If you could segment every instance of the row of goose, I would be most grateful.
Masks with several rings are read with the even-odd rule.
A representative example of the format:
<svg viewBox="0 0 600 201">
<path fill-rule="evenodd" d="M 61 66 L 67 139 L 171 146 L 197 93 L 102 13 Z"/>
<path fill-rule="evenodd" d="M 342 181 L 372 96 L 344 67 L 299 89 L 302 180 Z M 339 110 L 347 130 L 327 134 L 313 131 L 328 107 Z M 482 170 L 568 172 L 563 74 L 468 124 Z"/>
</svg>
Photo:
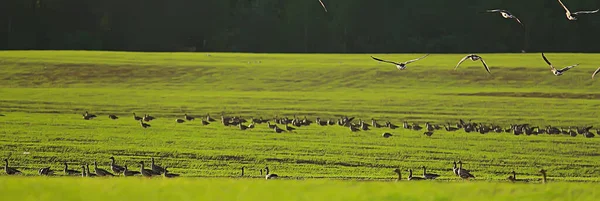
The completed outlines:
<svg viewBox="0 0 600 201">
<path fill-rule="evenodd" d="M 73 169 L 69 169 L 67 162 L 63 162 L 64 168 L 63 173 L 68 176 L 77 176 L 81 175 L 83 177 L 102 177 L 119 175 L 128 176 L 143 175 L 141 176 L 148 177 L 159 176 L 161 175 L 168 178 L 177 177 L 181 175 L 177 174 L 173 174 L 168 171 L 167 167 L 161 167 L 155 164 L 154 159 L 155 158 L 151 158 L 151 164 L 150 169 L 146 169 L 143 161 L 139 161 L 140 167 L 140 171 L 134 171 L 128 169 L 127 165 L 122 166 L 116 165 L 114 157 L 110 157 L 111 161 L 110 166 L 110 170 L 112 170 L 112 173 L 104 169 L 98 167 L 97 161 L 94 161 L 94 173 L 90 172 L 89 163 L 81 166 L 82 171 L 75 170 Z M 8 159 L 4 159 L 5 163 L 5 168 L 4 166 L 5 173 L 9 175 L 22 174 L 22 172 L 15 168 L 9 167 Z M 38 174 L 47 176 L 54 175 L 55 171 L 50 168 L 52 167 L 45 167 L 38 170 Z"/>
<path fill-rule="evenodd" d="M 446 131 L 452 132 L 462 130 L 467 133 L 476 132 L 481 134 L 485 134 L 493 132 L 498 133 L 511 133 L 515 135 L 534 135 L 545 134 L 556 135 L 560 134 L 567 135 L 574 137 L 581 135 L 587 138 L 592 138 L 596 135 L 590 131 L 594 126 L 580 127 L 575 127 L 571 126 L 566 129 L 549 125 L 544 128 L 540 128 L 539 126 L 532 126 L 528 124 L 512 124 L 507 129 L 497 125 L 485 125 L 481 123 L 466 122 L 461 119 L 457 122 L 455 128 L 448 123 L 443 126 L 431 124 L 428 121 L 423 128 L 417 123 L 409 124 L 406 120 L 403 124 L 403 128 L 418 131 L 423 130 L 427 131 L 423 134 L 431 136 L 435 130 L 442 130 L 442 126 Z M 600 134 L 600 130 L 596 128 L 596 133 Z"/>
</svg>

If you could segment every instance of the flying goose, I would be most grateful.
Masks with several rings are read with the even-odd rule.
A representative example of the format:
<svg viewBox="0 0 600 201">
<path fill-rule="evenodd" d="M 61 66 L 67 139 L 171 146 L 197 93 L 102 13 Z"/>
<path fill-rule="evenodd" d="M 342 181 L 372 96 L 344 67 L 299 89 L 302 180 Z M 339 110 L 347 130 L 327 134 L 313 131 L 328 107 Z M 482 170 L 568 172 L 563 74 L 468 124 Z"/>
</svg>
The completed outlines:
<svg viewBox="0 0 600 201">
<path fill-rule="evenodd" d="M 50 169 L 52 168 L 49 167 L 44 167 L 46 168 L 42 168 L 38 170 L 38 174 L 41 175 L 43 175 L 48 176 L 53 175 L 54 171 Z"/>
<path fill-rule="evenodd" d="M 573 16 L 576 16 L 580 14 L 592 14 L 596 13 L 600 11 L 600 9 L 595 10 L 591 11 L 579 11 L 572 13 L 570 11 L 562 2 L 563 1 L 559 0 L 558 1 L 565 10 L 567 12 L 565 13 L 568 20 L 573 21 L 577 20 L 577 18 Z"/>
<path fill-rule="evenodd" d="M 459 62 L 454 69 L 455 70 L 457 69 L 460 64 L 462 64 L 465 60 L 470 59 L 473 61 L 481 60 L 482 63 L 486 71 L 490 74 L 491 74 L 490 70 L 486 63 L 483 59 L 483 58 L 477 55 L 473 54 L 469 54 L 459 61 Z"/>
<path fill-rule="evenodd" d="M 111 159 L 111 165 L 110 163 L 111 169 L 115 174 L 119 174 L 124 171 L 125 168 L 115 164 L 115 159 L 112 155 L 109 159 Z"/>
<path fill-rule="evenodd" d="M 118 116 L 111 114 L 107 116 L 109 117 L 109 118 L 113 120 L 119 119 L 118 118 Z"/>
<path fill-rule="evenodd" d="M 138 174 L 142 174 L 138 171 L 132 171 L 128 170 L 128 169 L 127 165 L 124 165 L 123 176 L 134 176 Z"/>
<path fill-rule="evenodd" d="M 145 169 L 144 163 L 145 162 L 141 161 L 138 163 L 141 165 L 140 170 L 140 174 L 141 172 L 142 176 L 147 177 L 153 177 L 151 176 L 155 175 L 153 171 L 148 169 Z"/>
<path fill-rule="evenodd" d="M 153 171 L 155 175 L 159 175 L 163 173 L 164 173 L 165 169 L 155 164 L 155 161 L 153 157 L 151 159 L 151 165 L 152 173 Z"/>
<path fill-rule="evenodd" d="M 572 65 L 561 69 L 556 69 L 551 63 L 545 56 L 543 52 L 542 55 L 542 56 L 545 62 L 550 66 L 551 70 L 554 75 L 559 76 L 563 74 L 565 72 L 569 70 L 574 67 L 578 66 L 579 64 Z"/>
<path fill-rule="evenodd" d="M 592 79 L 594 79 L 595 75 L 599 73 L 600 71 L 600 67 L 594 71 L 592 75 Z"/>
<path fill-rule="evenodd" d="M 64 171 L 65 175 L 80 175 L 81 173 L 80 171 L 74 170 L 70 170 L 69 171 L 68 166 L 66 162 L 64 162 Z"/>
<path fill-rule="evenodd" d="M 266 176 L 264 177 L 268 180 L 271 179 L 275 179 L 279 177 L 277 176 L 279 175 L 275 174 L 270 173 L 270 172 L 268 167 L 265 167 L 265 172 L 266 170 L 265 174 Z"/>
<path fill-rule="evenodd" d="M 435 179 L 441 175 L 437 174 L 426 173 L 426 167 L 424 166 L 422 166 L 423 170 L 423 178 L 428 179 Z"/>
<path fill-rule="evenodd" d="M 320 4 L 321 4 L 325 11 L 326 12 L 328 12 L 326 7 L 322 1 L 323 0 L 319 0 Z"/>
<path fill-rule="evenodd" d="M 140 120 L 140 124 L 143 128 L 147 128 L 152 126 L 151 125 L 143 122 L 143 120 Z"/>
<path fill-rule="evenodd" d="M 428 56 L 430 54 L 428 54 L 422 57 L 407 61 L 400 63 L 395 62 L 391 61 L 384 60 L 371 56 L 374 60 L 382 62 L 389 63 L 396 65 L 397 69 L 400 70 L 404 70 L 406 69 L 406 65 L 417 61 L 422 59 Z"/>
<path fill-rule="evenodd" d="M 409 173 L 408 180 L 412 181 L 413 180 L 424 180 L 424 178 L 418 177 L 413 177 L 413 176 L 412 172 L 413 173 L 412 169 L 408 169 Z"/>
<path fill-rule="evenodd" d="M 165 165 L 164 172 L 163 176 L 167 178 L 171 178 L 178 177 L 181 175 L 177 174 L 169 173 L 167 168 Z"/>
<path fill-rule="evenodd" d="M 5 168 L 4 166 L 5 172 L 5 173 L 9 175 L 22 174 L 19 170 L 15 169 L 16 168 L 9 167 L 8 159 L 4 159 L 5 163 Z"/>
<path fill-rule="evenodd" d="M 514 19 L 522 26 L 524 26 L 518 18 L 510 13 L 509 11 L 500 9 L 495 9 L 493 10 L 488 10 L 485 12 L 491 13 L 495 13 L 499 12 L 503 18 L 508 19 Z"/>
<path fill-rule="evenodd" d="M 94 167 L 95 173 L 99 176 L 114 176 L 114 175 L 106 170 L 99 168 L 98 169 L 97 163 L 98 162 L 94 161 Z"/>
</svg>

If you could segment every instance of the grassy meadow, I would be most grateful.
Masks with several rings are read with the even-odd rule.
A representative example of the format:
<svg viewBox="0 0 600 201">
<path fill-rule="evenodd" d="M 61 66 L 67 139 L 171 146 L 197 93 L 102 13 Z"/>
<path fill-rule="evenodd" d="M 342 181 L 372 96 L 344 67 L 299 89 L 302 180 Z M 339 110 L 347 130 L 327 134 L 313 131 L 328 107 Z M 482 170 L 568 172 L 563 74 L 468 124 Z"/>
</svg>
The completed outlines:
<svg viewBox="0 0 600 201">
<path fill-rule="evenodd" d="M 9 158 L 10 166 L 25 172 L 25 177 L 0 177 L 0 194 L 15 198 L 30 194 L 24 190 L 36 185 L 35 193 L 23 200 L 57 199 L 66 194 L 73 195 L 62 200 L 80 200 L 98 188 L 113 192 L 89 199 L 113 199 L 135 187 L 133 194 L 142 194 L 151 200 L 190 200 L 184 192 L 199 192 L 207 200 L 281 200 L 311 200 L 315 197 L 330 200 L 479 200 L 486 198 L 493 200 L 525 199 L 530 200 L 594 200 L 597 196 L 593 190 L 599 180 L 600 148 L 598 138 L 573 137 L 561 135 L 517 136 L 506 133 L 488 134 L 436 131 L 431 138 L 412 130 L 379 128 L 354 133 L 341 126 L 318 126 L 300 127 L 295 132 L 276 134 L 263 123 L 248 131 L 222 126 L 218 121 L 206 126 L 195 121 L 178 124 L 174 121 L 186 113 L 199 118 L 208 113 L 217 120 L 221 114 L 257 118 L 290 117 L 336 119 L 343 115 L 352 116 L 370 123 L 371 117 L 382 123 L 388 120 L 401 127 L 402 121 L 442 124 L 463 119 L 506 127 L 510 124 L 525 123 L 542 126 L 600 126 L 598 80 L 591 80 L 591 74 L 600 64 L 600 54 L 545 53 L 556 67 L 582 63 L 559 77 L 554 76 L 539 54 L 481 54 L 490 67 L 492 74 L 488 75 L 479 62 L 466 61 L 454 72 L 454 67 L 464 54 L 434 54 L 425 59 L 408 65 L 408 70 L 399 71 L 392 65 L 373 61 L 368 54 L 248 54 L 226 53 L 146 53 L 67 51 L 0 51 L 0 157 Z M 155 157 L 158 164 L 186 177 L 173 180 L 135 178 L 99 179 L 26 177 L 36 175 L 39 168 L 49 166 L 58 171 L 62 170 L 62 162 L 68 162 L 71 170 L 96 160 L 102 168 L 109 169 L 109 156 L 115 156 L 117 163 L 138 170 L 137 162 Z M 396 177 L 393 168 L 414 169 L 420 176 L 424 164 L 431 173 L 441 174 L 440 181 L 414 184 L 407 182 L 389 183 Z M 452 160 L 462 160 L 476 177 L 473 181 L 463 182 L 452 173 Z M 132 117 L 133 112 L 140 116 L 147 113 L 159 118 L 149 123 L 153 126 L 144 130 Z M 264 181 L 259 174 L 259 169 L 267 165 L 285 181 Z M 423 56 L 419 54 L 372 54 L 383 59 L 403 61 Z M 513 169 L 529 184 L 508 184 L 504 180 Z M 548 169 L 549 185 L 539 185 L 539 168 Z M 81 114 L 86 111 L 98 115 L 98 119 L 83 120 Z M 245 178 L 238 178 L 242 166 L 246 167 Z M 107 119 L 108 114 L 118 114 L 119 120 Z M 393 133 L 391 138 L 380 137 L 383 132 Z M 156 187 L 163 190 L 149 193 L 145 190 Z M 427 189 L 448 189 L 444 191 L 427 191 Z"/>
</svg>

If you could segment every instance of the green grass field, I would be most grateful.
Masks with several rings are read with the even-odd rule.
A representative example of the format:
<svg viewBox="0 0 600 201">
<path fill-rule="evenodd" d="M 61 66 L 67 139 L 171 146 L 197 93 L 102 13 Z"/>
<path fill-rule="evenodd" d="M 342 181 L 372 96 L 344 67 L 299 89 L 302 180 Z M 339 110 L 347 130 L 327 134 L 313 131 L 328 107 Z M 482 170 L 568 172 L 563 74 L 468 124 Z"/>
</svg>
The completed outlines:
<svg viewBox="0 0 600 201">
<path fill-rule="evenodd" d="M 438 131 L 430 138 L 419 132 L 402 129 L 377 129 L 354 133 L 343 127 L 303 126 L 293 133 L 276 134 L 263 124 L 250 131 L 242 131 L 234 127 L 224 127 L 217 122 L 204 127 L 198 122 L 174 123 L 186 113 L 198 117 L 209 113 L 217 119 L 222 114 L 269 118 L 279 116 L 336 119 L 341 115 L 355 116 L 369 122 L 371 118 L 401 125 L 402 121 L 444 123 L 464 119 L 507 126 L 512 123 L 528 123 L 541 126 L 597 126 L 600 104 L 597 80 L 591 80 L 591 73 L 600 65 L 599 54 L 545 54 L 557 66 L 583 64 L 558 77 L 553 75 L 539 54 L 481 54 L 493 71 L 489 76 L 479 62 L 464 62 L 456 72 L 453 67 L 464 55 L 450 54 L 434 55 L 408 66 L 406 71 L 397 71 L 394 66 L 373 61 L 367 54 L 256 54 L 214 53 L 143 53 L 64 51 L 0 51 L 0 155 L 27 175 L 35 175 L 39 168 L 49 166 L 58 171 L 63 161 L 69 162 L 71 169 L 97 160 L 103 168 L 108 169 L 109 157 L 114 155 L 118 164 L 140 169 L 136 162 L 154 157 L 159 164 L 186 177 L 204 177 L 176 180 L 49 178 L 0 177 L 0 188 L 0 194 L 24 195 L 29 192 L 14 189 L 41 186 L 55 189 L 65 185 L 75 187 L 60 189 L 45 196 L 43 188 L 35 191 L 48 198 L 74 192 L 73 200 L 92 192 L 94 186 L 119 190 L 93 199 L 109 199 L 140 185 L 134 193 L 142 193 L 147 188 L 177 189 L 181 182 L 183 190 L 206 185 L 199 193 L 207 191 L 206 200 L 258 199 L 279 200 L 280 196 L 291 196 L 289 200 L 308 200 L 314 196 L 343 200 L 450 200 L 458 199 L 477 200 L 491 196 L 498 200 L 530 199 L 543 200 L 559 197 L 563 200 L 592 200 L 596 198 L 593 188 L 599 180 L 600 150 L 598 139 L 560 135 L 516 136 L 506 133 L 482 134 Z M 431 182 L 390 184 L 394 177 L 393 168 L 413 169 L 420 174 L 422 164 L 431 172 L 441 174 L 441 182 Z M 477 178 L 473 181 L 463 182 L 451 173 L 452 161 L 461 159 Z M 266 165 L 288 181 L 266 182 L 257 174 Z M 158 118 L 150 123 L 152 127 L 144 130 L 132 117 L 132 112 L 142 115 L 148 113 Z M 513 169 L 519 173 L 519 177 L 530 180 L 529 184 L 507 184 L 504 180 Z M 405 61 L 422 55 L 373 54 L 381 58 Z M 548 169 L 550 185 L 539 185 L 539 168 Z M 184 200 L 189 198 L 163 191 L 159 197 L 151 193 L 143 196 Z M 100 117 L 86 122 L 80 116 L 86 110 Z M 242 166 L 246 167 L 246 179 L 236 179 Z M 108 120 L 107 114 L 119 114 L 120 120 Z M 81 185 L 90 185 L 89 191 L 77 191 Z M 425 189 L 449 189 L 441 192 L 431 193 Z M 380 135 L 390 131 L 394 136 L 386 139 Z M 261 197 L 267 189 L 271 189 L 267 197 Z"/>
</svg>

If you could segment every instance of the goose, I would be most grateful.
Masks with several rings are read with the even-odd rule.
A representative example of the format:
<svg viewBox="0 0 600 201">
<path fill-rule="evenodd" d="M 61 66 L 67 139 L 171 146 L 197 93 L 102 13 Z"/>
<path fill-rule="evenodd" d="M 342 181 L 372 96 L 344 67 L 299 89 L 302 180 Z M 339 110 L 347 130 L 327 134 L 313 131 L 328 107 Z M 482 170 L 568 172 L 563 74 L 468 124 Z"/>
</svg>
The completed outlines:
<svg viewBox="0 0 600 201">
<path fill-rule="evenodd" d="M 208 122 L 213 122 L 216 120 L 212 118 L 211 118 L 209 114 L 207 112 L 206 119 Z"/>
<path fill-rule="evenodd" d="M 600 71 L 600 67 L 596 69 L 592 74 L 592 79 L 594 79 L 595 75 L 599 73 Z"/>
<path fill-rule="evenodd" d="M 408 179 L 409 181 L 416 180 L 424 180 L 424 178 L 418 177 L 413 177 L 413 176 L 412 172 L 413 173 L 412 169 L 408 169 L 409 174 Z"/>
<path fill-rule="evenodd" d="M 156 118 L 147 114 L 145 114 L 143 118 L 144 121 L 148 122 L 156 119 Z"/>
<path fill-rule="evenodd" d="M 483 58 L 477 55 L 473 54 L 469 54 L 459 61 L 459 62 L 454 69 L 455 70 L 459 67 L 460 63 L 461 65 L 465 60 L 470 59 L 473 61 L 481 60 L 482 63 L 486 71 L 490 74 L 491 74 L 491 72 L 485 61 L 484 62 Z"/>
<path fill-rule="evenodd" d="M 547 177 L 546 173 L 547 171 L 543 169 L 541 169 L 538 171 L 542 174 L 543 178 L 542 179 L 542 183 L 546 183 L 547 181 Z"/>
<path fill-rule="evenodd" d="M 458 172 L 458 176 L 464 179 L 475 178 L 475 176 L 471 174 L 468 170 L 462 168 L 463 163 L 461 162 L 463 161 L 460 161 L 458 162 L 460 166 L 459 167 L 457 171 Z"/>
<path fill-rule="evenodd" d="M 244 171 L 245 167 L 243 165 L 241 168 L 241 175 L 239 176 L 243 177 L 244 175 Z"/>
<path fill-rule="evenodd" d="M 111 169 L 115 174 L 119 174 L 124 171 L 125 168 L 115 164 L 115 160 L 114 156 L 112 156 L 109 158 L 111 161 L 111 165 L 110 163 Z"/>
<path fill-rule="evenodd" d="M 188 121 L 196 120 L 195 119 L 195 117 L 189 116 L 186 114 L 184 114 L 184 118 Z"/>
<path fill-rule="evenodd" d="M 267 122 L 268 128 L 273 129 L 277 126 L 273 124 L 270 124 L 270 122 Z"/>
<path fill-rule="evenodd" d="M 391 129 L 395 129 L 399 127 L 399 126 L 393 124 L 389 121 L 387 121 L 386 124 L 387 127 Z"/>
<path fill-rule="evenodd" d="M 271 179 L 275 179 L 279 177 L 277 176 L 279 175 L 270 173 L 269 168 L 267 167 L 265 167 L 265 176 L 266 174 L 265 178 L 268 180 Z"/>
<path fill-rule="evenodd" d="M 319 0 L 320 3 L 323 8 L 324 8 L 325 12 L 328 12 L 326 7 L 324 3 L 323 4 L 322 0 Z"/>
<path fill-rule="evenodd" d="M 490 13 L 497 13 L 499 12 L 503 18 L 508 19 L 514 19 L 522 26 L 524 26 L 518 18 L 510 13 L 509 11 L 500 9 L 495 9 L 493 10 L 488 10 L 485 12 Z"/>
<path fill-rule="evenodd" d="M 80 171 L 74 170 L 70 170 L 69 171 L 68 166 L 66 162 L 62 163 L 64 164 L 64 170 L 63 170 L 66 176 L 67 175 L 80 175 L 81 173 Z"/>
<path fill-rule="evenodd" d="M 94 167 L 95 173 L 99 176 L 114 176 L 114 175 L 106 170 L 99 168 L 98 169 L 97 163 L 98 162 L 94 161 Z"/>
<path fill-rule="evenodd" d="M 426 122 L 425 127 L 427 131 L 434 131 L 434 127 L 428 122 Z"/>
<path fill-rule="evenodd" d="M 422 56 L 422 57 L 407 61 L 400 63 L 395 62 L 391 61 L 384 60 L 371 56 L 371 58 L 377 61 L 387 63 L 394 64 L 398 70 L 405 70 L 407 65 L 411 63 L 415 62 L 424 58 L 430 55 L 428 54 L 424 56 Z"/>
<path fill-rule="evenodd" d="M 255 123 L 250 123 L 247 127 L 251 129 L 254 129 L 255 127 Z"/>
<path fill-rule="evenodd" d="M 86 170 L 86 176 L 89 177 L 96 177 L 97 175 L 98 174 L 91 173 L 89 168 L 89 164 L 86 164 L 87 169 Z"/>
<path fill-rule="evenodd" d="M 391 137 L 393 135 L 390 133 L 386 133 L 388 132 L 384 133 L 383 132 L 382 137 L 387 138 Z"/>
<path fill-rule="evenodd" d="M 289 132 L 294 132 L 292 131 L 296 130 L 296 128 L 289 126 L 286 124 L 285 125 L 285 129 Z"/>
<path fill-rule="evenodd" d="M 151 159 L 151 165 L 152 173 L 153 171 L 155 175 L 159 175 L 163 173 L 164 173 L 165 169 L 155 164 L 155 161 L 153 157 Z"/>
<path fill-rule="evenodd" d="M 451 127 L 449 123 L 448 123 L 447 127 L 445 124 L 444 126 L 445 130 L 450 132 L 455 131 L 456 131 L 459 129 L 455 127 Z"/>
<path fill-rule="evenodd" d="M 137 116 L 135 115 L 137 114 L 133 113 L 134 120 L 138 121 L 144 119 L 141 117 Z"/>
<path fill-rule="evenodd" d="M 93 114 L 89 114 L 88 111 L 84 111 L 86 112 L 83 114 L 84 119 L 88 120 L 91 119 L 96 118 L 97 116 Z"/>
<path fill-rule="evenodd" d="M 432 131 L 426 131 L 428 132 L 424 132 L 423 134 L 429 137 L 430 137 L 434 134 L 433 133 Z"/>
<path fill-rule="evenodd" d="M 4 159 L 5 163 L 5 168 L 4 166 L 5 173 L 9 175 L 22 174 L 22 172 L 14 168 L 10 167 L 9 166 L 8 159 Z"/>
<path fill-rule="evenodd" d="M 49 167 L 44 167 L 46 168 L 42 168 L 38 170 L 38 174 L 41 175 L 43 175 L 48 176 L 53 175 L 54 171 L 50 169 L 52 168 Z"/>
<path fill-rule="evenodd" d="M 359 129 L 354 126 L 350 125 L 349 127 L 352 132 L 356 132 L 361 131 Z"/>
<path fill-rule="evenodd" d="M 554 75 L 559 76 L 563 75 L 563 73 L 579 65 L 579 64 L 572 65 L 561 69 L 556 69 L 551 63 L 545 56 L 543 52 L 542 55 L 542 56 L 545 62 L 550 66 L 551 70 L 551 71 Z"/>
<path fill-rule="evenodd" d="M 151 125 L 143 122 L 144 121 L 140 120 L 140 124 L 143 128 L 147 128 L 152 126 Z"/>
<path fill-rule="evenodd" d="M 138 174 L 142 174 L 138 171 L 134 171 L 128 170 L 128 169 L 127 165 L 124 165 L 123 176 L 134 176 Z"/>
<path fill-rule="evenodd" d="M 276 133 L 280 133 L 284 132 L 284 130 L 276 126 L 273 128 Z"/>
<path fill-rule="evenodd" d="M 516 173 L 513 169 L 511 172 L 512 175 L 507 178 L 509 181 L 514 182 L 527 182 L 526 180 L 518 179 L 516 177 Z"/>
<path fill-rule="evenodd" d="M 401 170 L 397 168 L 393 170 L 395 171 L 394 172 L 398 175 L 398 178 L 395 180 L 398 181 L 402 180 L 401 174 Z"/>
<path fill-rule="evenodd" d="M 171 178 L 178 177 L 181 175 L 177 174 L 169 173 L 167 168 L 165 165 L 164 172 L 163 176 L 167 178 Z"/>
<path fill-rule="evenodd" d="M 211 123 L 207 122 L 209 121 L 201 120 L 201 124 L 204 125 L 208 125 Z"/>
<path fill-rule="evenodd" d="M 86 177 L 87 176 L 86 173 L 86 169 L 85 165 L 81 165 L 82 170 L 81 175 L 82 177 Z"/>
<path fill-rule="evenodd" d="M 426 167 L 424 166 L 422 166 L 423 170 L 423 178 L 428 179 L 435 179 L 441 175 L 437 174 L 426 173 Z"/>
<path fill-rule="evenodd" d="M 118 118 L 118 116 L 111 114 L 107 116 L 109 117 L 109 118 L 113 120 L 119 119 Z"/>
<path fill-rule="evenodd" d="M 239 126 L 240 130 L 245 130 L 249 128 L 249 127 L 240 123 Z"/>
<path fill-rule="evenodd" d="M 176 119 L 176 123 L 183 123 L 186 121 L 182 119 L 177 118 L 179 119 Z"/>
<path fill-rule="evenodd" d="M 591 11 L 579 11 L 572 13 L 570 11 L 562 2 L 563 1 L 559 0 L 558 1 L 565 10 L 567 12 L 565 13 L 568 20 L 573 21 L 577 20 L 577 18 L 573 16 L 576 16 L 580 14 L 592 14 L 596 13 L 600 11 L 600 9 L 595 10 Z"/>
<path fill-rule="evenodd" d="M 371 121 L 372 119 L 372 126 L 376 128 L 379 128 L 384 127 L 382 125 L 378 124 L 376 120 L 372 118 Z"/>
<path fill-rule="evenodd" d="M 147 177 L 152 177 L 153 175 L 157 175 L 151 170 L 143 168 L 146 166 L 144 166 L 144 162 L 142 161 L 140 161 L 139 164 L 141 165 L 140 170 L 140 174 L 141 172 L 142 176 Z"/>
</svg>

